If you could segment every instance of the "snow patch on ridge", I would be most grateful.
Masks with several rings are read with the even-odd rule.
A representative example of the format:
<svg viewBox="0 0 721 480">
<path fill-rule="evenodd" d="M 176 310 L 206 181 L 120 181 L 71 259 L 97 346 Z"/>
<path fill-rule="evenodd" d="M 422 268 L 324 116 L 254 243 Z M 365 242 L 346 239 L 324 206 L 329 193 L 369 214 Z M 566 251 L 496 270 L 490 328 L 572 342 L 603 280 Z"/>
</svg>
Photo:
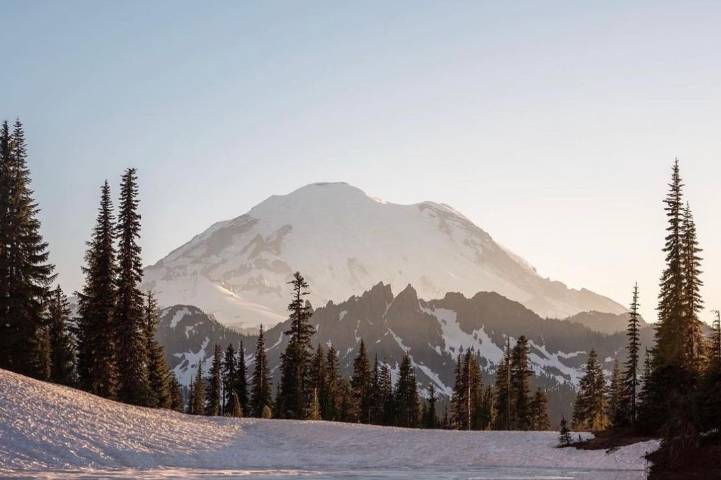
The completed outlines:
<svg viewBox="0 0 721 480">
<path fill-rule="evenodd" d="M 490 363 L 499 364 L 503 357 L 503 350 L 494 344 L 483 328 L 474 330 L 472 334 L 468 334 L 461 329 L 457 319 L 457 312 L 451 310 L 440 308 L 431 308 L 421 306 L 422 311 L 435 317 L 438 321 L 442 330 L 442 334 L 445 344 L 445 351 L 453 356 L 457 355 L 461 348 L 466 349 L 471 347 L 483 357 L 487 359 Z"/>
<path fill-rule="evenodd" d="M 171 329 L 175 329 L 180 320 L 186 316 L 191 314 L 190 310 L 186 307 L 184 307 L 176 311 L 173 317 L 170 322 L 169 326 Z M 186 337 L 187 335 L 187 330 L 186 332 Z"/>
</svg>

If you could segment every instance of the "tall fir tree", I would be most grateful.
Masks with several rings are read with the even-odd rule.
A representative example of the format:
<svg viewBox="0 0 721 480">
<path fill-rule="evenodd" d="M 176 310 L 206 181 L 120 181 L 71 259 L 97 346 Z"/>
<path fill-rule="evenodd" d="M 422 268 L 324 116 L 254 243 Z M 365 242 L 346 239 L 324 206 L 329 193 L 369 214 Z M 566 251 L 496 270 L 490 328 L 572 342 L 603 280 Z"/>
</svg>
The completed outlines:
<svg viewBox="0 0 721 480">
<path fill-rule="evenodd" d="M 281 363 L 280 368 L 281 374 L 280 385 L 276 405 L 276 415 L 281 418 L 304 419 L 310 406 L 312 392 L 309 388 L 310 361 L 312 354 L 311 339 L 316 330 L 309 322 L 312 312 L 304 297 L 309 296 L 308 285 L 300 272 L 296 272 L 290 284 L 292 288 L 291 303 L 287 306 L 290 313 L 290 328 L 284 333 L 290 337 L 286 350 L 281 356 Z"/>
<path fill-rule="evenodd" d="M 42 378 L 49 376 L 50 367 L 49 342 L 47 327 L 47 304 L 54 275 L 54 266 L 48 262 L 48 245 L 40 234 L 39 208 L 33 197 L 29 168 L 27 164 L 27 148 L 23 126 L 17 119 L 11 135 L 5 122 L 0 132 L 0 224 L 0 297 L 0 367 Z"/>
<path fill-rule="evenodd" d="M 703 310 L 703 301 L 699 290 L 703 284 L 700 279 L 701 269 L 701 249 L 698 244 L 696 228 L 690 207 L 688 202 L 683 212 L 681 235 L 682 239 L 683 295 L 683 329 L 682 334 L 685 340 L 683 354 L 684 364 L 697 375 L 701 373 L 704 365 L 704 350 L 703 325 L 698 315 Z"/>
<path fill-rule="evenodd" d="M 353 397 L 356 401 L 353 417 L 360 423 L 370 423 L 371 402 L 372 398 L 371 385 L 371 375 L 369 362 L 364 341 L 361 339 L 358 354 L 353 363 L 353 371 L 351 379 L 351 385 L 353 393 Z"/>
<path fill-rule="evenodd" d="M 59 285 L 52 292 L 49 303 L 49 337 L 51 357 L 51 373 L 50 378 L 53 382 L 73 387 L 76 383 L 75 364 L 75 348 L 69 330 L 69 323 L 71 312 L 68 300 Z"/>
<path fill-rule="evenodd" d="M 382 423 L 385 425 L 392 425 L 396 424 L 397 408 L 396 396 L 393 390 L 393 386 L 391 373 L 387 363 L 384 362 L 380 369 L 380 385 L 383 408 L 383 418 Z"/>
<path fill-rule="evenodd" d="M 615 427 L 619 427 L 625 424 L 626 412 L 626 406 L 624 396 L 624 385 L 619 365 L 617 359 L 615 359 L 607 392 L 607 415 L 609 423 Z"/>
<path fill-rule="evenodd" d="M 684 367 L 684 356 L 683 320 L 684 312 L 683 237 L 683 184 L 681 178 L 678 160 L 676 158 L 672 170 L 672 175 L 668 193 L 664 201 L 668 225 L 666 229 L 667 233 L 664 249 L 666 265 L 661 277 L 658 309 L 658 320 L 655 333 L 656 345 L 653 357 L 657 367 L 673 366 L 678 367 Z"/>
<path fill-rule="evenodd" d="M 436 409 L 437 397 L 434 384 L 431 382 L 428 387 L 428 393 L 427 406 L 425 407 L 423 419 L 423 427 L 427 429 L 433 429 L 437 428 L 437 414 Z"/>
<path fill-rule="evenodd" d="M 170 377 L 170 390 L 171 402 L 170 407 L 171 409 L 179 412 L 183 411 L 183 399 L 181 386 L 174 373 L 171 372 Z"/>
<path fill-rule="evenodd" d="M 511 355 L 510 340 L 507 340 L 504 355 L 496 371 L 495 390 L 495 406 L 494 404 L 495 415 L 493 427 L 496 430 L 512 430 L 512 404 L 513 400 L 511 380 Z"/>
<path fill-rule="evenodd" d="M 85 254 L 85 264 L 82 270 L 85 278 L 82 290 L 77 293 L 79 299 L 77 329 L 76 335 L 78 343 L 78 374 L 80 386 L 91 393 L 109 398 L 115 398 L 117 394 L 118 378 L 116 350 L 117 336 L 112 334 L 116 331 L 113 316 L 117 291 L 116 285 L 116 253 L 114 244 L 115 236 L 114 216 L 109 184 L 106 180 L 101 189 L 101 197 L 95 226 Z"/>
<path fill-rule="evenodd" d="M 324 398 L 322 398 L 321 410 L 324 420 L 338 420 L 339 402 L 340 402 L 339 393 L 340 388 L 339 383 L 340 369 L 338 355 L 336 349 L 331 345 L 328 349 L 326 356 L 325 367 L 325 388 L 326 392 Z"/>
<path fill-rule="evenodd" d="M 12 169 L 11 145 L 12 145 L 11 131 L 7 121 L 3 121 L 0 131 L 0 330 L 0 368 L 12 369 L 15 362 L 13 351 L 17 348 L 13 345 L 17 340 L 17 334 L 15 325 L 6 321 L 8 316 L 10 279 L 8 251 L 8 246 L 10 242 L 10 228 L 11 224 L 10 213 L 10 181 Z"/>
<path fill-rule="evenodd" d="M 261 325 L 256 347 L 250 404 L 251 410 L 254 417 L 262 417 L 264 407 L 270 408 L 272 404 L 271 387 L 269 376 L 269 372 L 266 355 L 265 348 L 263 326 Z"/>
<path fill-rule="evenodd" d="M 224 412 L 232 412 L 234 401 L 234 395 L 237 395 L 236 384 L 238 380 L 237 361 L 235 350 L 231 342 L 225 350 L 222 362 L 222 369 L 223 401 L 224 406 L 223 409 Z"/>
<path fill-rule="evenodd" d="M 148 373 L 148 388 L 149 386 L 148 398 L 145 404 L 148 406 L 160 408 L 171 408 L 172 401 L 171 382 L 171 378 L 172 374 L 166 361 L 163 346 L 156 340 L 156 335 L 159 318 L 159 311 L 156 299 L 152 291 L 149 291 L 146 296 L 144 311 L 144 330 L 143 337 L 146 343 L 145 347 L 146 357 L 146 369 Z"/>
<path fill-rule="evenodd" d="M 141 217 L 138 211 L 139 206 L 137 174 L 135 168 L 128 168 L 121 179 L 119 208 L 116 228 L 118 241 L 117 297 L 113 320 L 115 325 L 116 355 L 118 359 L 119 399 L 124 402 L 139 405 L 148 405 L 150 398 L 146 360 L 147 356 L 143 324 L 143 295 L 140 289 L 143 274 L 142 269 L 141 248 L 138 242 L 140 237 Z"/>
<path fill-rule="evenodd" d="M 383 406 L 380 371 L 377 353 L 374 358 L 374 364 L 371 373 L 370 411 L 369 415 L 370 419 L 369 423 L 374 424 L 378 424 L 382 423 L 383 411 Z"/>
<path fill-rule="evenodd" d="M 195 378 L 191 390 L 191 396 L 190 413 L 196 415 L 206 415 L 205 385 L 205 382 L 203 378 L 203 364 L 201 359 L 198 363 Z"/>
<path fill-rule="evenodd" d="M 529 350 L 527 338 L 521 335 L 518 339 L 512 352 L 511 361 L 511 384 L 512 408 L 511 423 L 515 430 L 528 430 L 531 425 L 531 417 L 530 404 L 531 402 L 529 381 L 533 374 L 529 367 L 528 360 Z"/>
<path fill-rule="evenodd" d="M 463 430 L 469 428 L 468 407 L 467 391 L 464 370 L 464 360 L 463 347 L 461 347 L 457 356 L 454 371 L 454 386 L 451 401 L 451 421 L 455 429 Z"/>
<path fill-rule="evenodd" d="M 220 345 L 216 344 L 215 343 L 213 357 L 209 374 L 211 374 L 207 382 L 207 390 L 206 394 L 207 400 L 206 411 L 206 415 L 211 416 L 218 416 L 221 412 L 221 387 L 222 351 Z"/>
<path fill-rule="evenodd" d="M 409 355 L 405 352 L 399 368 L 399 377 L 395 388 L 397 425 L 401 427 L 409 427 L 413 428 L 418 426 L 420 406 L 414 369 L 413 369 Z"/>
<path fill-rule="evenodd" d="M 605 393 L 605 381 L 602 368 L 598 362 L 595 350 L 591 350 L 585 369 L 585 372 L 579 383 L 579 388 L 573 411 L 573 422 L 574 428 L 595 431 L 600 431 L 608 427 L 607 406 Z"/>
<path fill-rule="evenodd" d="M 623 419 L 624 424 L 635 424 L 638 413 L 638 408 L 637 406 L 640 380 L 639 371 L 640 330 L 639 297 L 638 283 L 634 285 L 632 301 L 630 308 L 628 325 L 626 330 L 627 342 L 627 357 L 624 370 L 623 387 L 623 406 L 622 410 L 626 413 Z"/>
<path fill-rule="evenodd" d="M 489 412 L 484 410 L 483 399 L 483 382 L 481 370 L 478 361 L 478 357 L 470 348 L 466 353 L 464 361 L 463 376 L 465 384 L 466 396 L 466 412 L 468 429 L 476 430 L 485 429 L 489 420 Z"/>
<path fill-rule="evenodd" d="M 319 418 L 325 419 L 326 414 L 325 409 L 327 405 L 327 389 L 326 382 L 327 378 L 326 365 L 326 354 L 321 344 L 319 342 L 312 360 L 310 387 L 314 393 L 314 396 L 317 401 L 318 412 Z"/>
<path fill-rule="evenodd" d="M 235 386 L 234 388 L 237 393 L 241 408 L 242 408 L 243 415 L 247 415 L 250 411 L 249 406 L 249 396 L 247 378 L 247 369 L 245 359 L 245 349 L 242 339 L 239 345 L 237 364 Z"/>
</svg>

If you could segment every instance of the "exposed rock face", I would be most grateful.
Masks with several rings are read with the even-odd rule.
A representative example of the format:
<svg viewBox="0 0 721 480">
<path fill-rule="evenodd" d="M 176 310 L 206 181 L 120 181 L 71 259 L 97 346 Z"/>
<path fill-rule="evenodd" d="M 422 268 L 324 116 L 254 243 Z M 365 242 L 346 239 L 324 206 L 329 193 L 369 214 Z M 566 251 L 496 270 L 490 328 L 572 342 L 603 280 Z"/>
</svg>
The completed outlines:
<svg viewBox="0 0 721 480">
<path fill-rule="evenodd" d="M 605 369 L 610 371 L 614 358 L 625 360 L 625 336 L 622 332 L 611 335 L 595 332 L 580 324 L 542 318 L 527 308 L 496 293 L 482 292 L 468 298 L 459 293 L 449 293 L 440 299 L 426 301 L 418 298 L 416 290 L 409 285 L 395 296 L 389 285 L 379 283 L 364 293 L 337 304 L 331 302 L 315 310 L 311 322 L 317 330 L 314 340 L 325 345 L 333 344 L 339 353 L 341 365 L 346 374 L 350 374 L 360 340 L 364 339 L 370 355 L 389 365 L 395 374 L 405 351 L 410 354 L 420 384 L 426 386 L 432 381 L 441 395 L 450 396 L 453 385 L 453 372 L 457 355 L 463 349 L 472 348 L 479 356 L 486 382 L 491 382 L 507 339 L 513 344 L 519 336 L 526 335 L 530 339 L 532 367 L 536 374 L 536 383 L 549 391 L 551 411 L 557 420 L 563 412 L 568 416 L 571 402 L 590 349 L 596 349 Z M 251 365 L 257 337 L 242 335 L 220 324 L 194 307 L 175 306 L 162 312 L 158 336 L 165 347 L 172 368 L 186 385 L 191 379 L 199 359 L 210 359 L 213 343 L 244 342 L 247 362 Z M 283 332 L 289 328 L 286 321 L 266 331 L 266 348 L 272 372 L 276 373 L 280 355 L 288 343 Z M 650 328 L 643 328 L 642 335 L 644 345 L 650 344 L 652 333 Z"/>
<path fill-rule="evenodd" d="M 318 306 L 330 301 L 340 302 L 382 281 L 399 291 L 409 284 L 414 285 L 422 298 L 437 298 L 452 290 L 471 296 L 478 291 L 494 291 L 519 302 L 544 317 L 562 318 L 584 311 L 623 313 L 624 307 L 591 291 L 569 289 L 562 283 L 540 277 L 525 261 L 501 247 L 490 235 L 447 205 L 430 202 L 408 205 L 392 204 L 373 199 L 357 188 L 341 183 L 307 185 L 287 195 L 271 197 L 237 218 L 217 223 L 145 271 L 145 288 L 154 290 L 162 306 L 181 304 L 195 305 L 212 314 L 223 324 L 239 329 L 256 329 L 262 323 L 269 327 L 284 320 L 287 300 L 287 283 L 293 271 L 301 271 L 312 287 L 310 301 Z"/>
</svg>

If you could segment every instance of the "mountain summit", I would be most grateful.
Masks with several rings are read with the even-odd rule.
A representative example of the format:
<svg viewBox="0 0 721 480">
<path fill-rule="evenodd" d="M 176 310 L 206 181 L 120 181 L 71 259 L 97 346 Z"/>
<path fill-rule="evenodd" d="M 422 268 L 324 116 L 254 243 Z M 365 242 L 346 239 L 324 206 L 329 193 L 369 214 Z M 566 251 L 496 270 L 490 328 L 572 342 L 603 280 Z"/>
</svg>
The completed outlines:
<svg viewBox="0 0 721 480">
<path fill-rule="evenodd" d="M 591 310 L 613 313 L 626 311 L 620 304 L 590 291 L 569 289 L 562 283 L 543 278 L 525 261 L 497 244 L 488 233 L 447 205 L 431 202 L 408 205 L 393 204 L 372 198 L 359 189 L 345 183 L 317 183 L 305 186 L 289 194 L 272 196 L 237 218 L 216 223 L 145 271 L 145 288 L 153 288 L 162 305 L 187 304 L 196 305 L 228 326 L 254 329 L 261 323 L 271 326 L 285 319 L 288 296 L 287 282 L 294 271 L 301 271 L 311 286 L 310 301 L 316 305 L 345 299 L 383 281 L 399 292 L 408 284 L 413 284 L 422 298 L 441 297 L 450 291 L 471 295 L 479 291 L 493 291 L 517 301 L 542 316 L 560 318 Z"/>
</svg>

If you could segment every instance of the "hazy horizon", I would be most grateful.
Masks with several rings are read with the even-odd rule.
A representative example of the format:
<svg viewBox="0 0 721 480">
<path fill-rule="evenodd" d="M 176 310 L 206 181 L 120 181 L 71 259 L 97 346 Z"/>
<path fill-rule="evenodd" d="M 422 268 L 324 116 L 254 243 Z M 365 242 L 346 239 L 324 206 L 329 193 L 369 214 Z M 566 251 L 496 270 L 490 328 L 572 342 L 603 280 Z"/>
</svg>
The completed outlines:
<svg viewBox="0 0 721 480">
<path fill-rule="evenodd" d="M 634 281 L 640 284 L 643 317 L 654 321 L 666 221 L 662 203 L 674 158 L 679 157 L 687 197 L 695 213 L 703 255 L 704 321 L 711 321 L 709 310 L 721 307 L 721 218 L 716 214 L 721 130 L 721 64 L 718 60 L 720 4 L 648 2 L 587 5 L 565 2 L 504 5 L 476 2 L 365 2 L 361 4 L 266 2 L 257 4 L 225 2 L 201 5 L 190 2 L 7 2 L 3 4 L 4 25 L 0 36 L 9 51 L 0 74 L 0 120 L 20 117 L 26 126 L 34 191 L 41 210 L 42 229 L 65 290 L 80 288 L 82 259 L 95 217 L 100 186 L 107 177 L 116 199 L 119 179 L 125 166 L 137 167 L 140 175 L 144 262 L 152 264 L 217 221 L 239 216 L 272 194 L 285 194 L 311 182 L 344 181 L 389 202 L 409 204 L 428 200 L 452 205 L 503 245 L 535 266 L 540 274 L 576 288 L 587 288 L 628 306 Z"/>
</svg>

